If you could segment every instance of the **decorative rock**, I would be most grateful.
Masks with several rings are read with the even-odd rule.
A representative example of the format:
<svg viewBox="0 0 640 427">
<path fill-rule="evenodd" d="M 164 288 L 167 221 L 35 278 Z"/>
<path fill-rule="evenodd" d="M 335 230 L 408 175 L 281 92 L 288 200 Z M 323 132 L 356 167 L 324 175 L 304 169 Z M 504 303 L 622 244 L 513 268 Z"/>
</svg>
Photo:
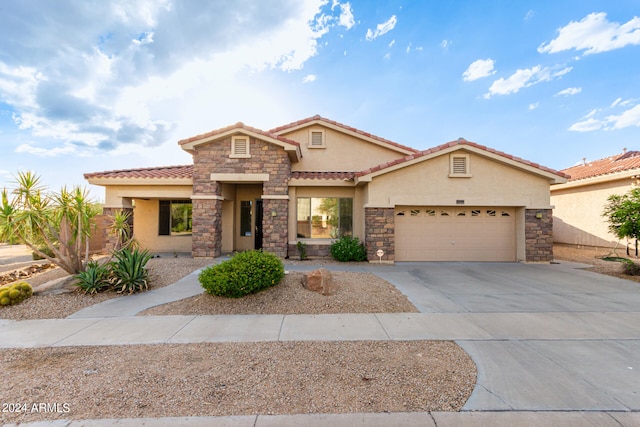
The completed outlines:
<svg viewBox="0 0 640 427">
<path fill-rule="evenodd" d="M 310 290 L 326 296 L 335 294 L 337 290 L 337 286 L 332 277 L 331 273 L 325 268 L 320 268 L 320 269 L 305 273 L 302 278 L 302 283 L 304 287 Z"/>
</svg>

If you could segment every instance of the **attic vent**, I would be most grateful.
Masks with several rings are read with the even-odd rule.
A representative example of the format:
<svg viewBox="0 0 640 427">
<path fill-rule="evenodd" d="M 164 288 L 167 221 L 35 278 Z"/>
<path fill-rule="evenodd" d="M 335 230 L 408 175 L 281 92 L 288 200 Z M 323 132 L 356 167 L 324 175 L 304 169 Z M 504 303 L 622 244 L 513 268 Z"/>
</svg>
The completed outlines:
<svg viewBox="0 0 640 427">
<path fill-rule="evenodd" d="M 452 161 L 452 170 L 453 174 L 466 174 L 467 169 L 466 158 L 462 157 L 454 157 Z"/>
<path fill-rule="evenodd" d="M 310 134 L 310 140 L 309 147 L 312 148 L 324 148 L 325 146 L 324 131 L 319 131 L 315 130 L 317 131 L 311 131 Z"/>
<path fill-rule="evenodd" d="M 234 136 L 232 139 L 231 156 L 229 157 L 236 158 L 250 158 L 249 145 L 249 137 L 240 137 Z"/>
<path fill-rule="evenodd" d="M 450 177 L 470 177 L 469 162 L 469 154 L 457 155 L 452 155 L 450 161 Z"/>
</svg>

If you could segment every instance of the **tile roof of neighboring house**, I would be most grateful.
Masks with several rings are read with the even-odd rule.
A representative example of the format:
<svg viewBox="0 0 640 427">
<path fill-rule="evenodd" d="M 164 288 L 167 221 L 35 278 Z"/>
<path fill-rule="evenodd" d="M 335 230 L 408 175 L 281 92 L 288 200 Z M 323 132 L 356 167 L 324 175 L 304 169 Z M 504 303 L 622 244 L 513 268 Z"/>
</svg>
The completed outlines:
<svg viewBox="0 0 640 427">
<path fill-rule="evenodd" d="M 293 128 L 315 121 L 323 121 L 338 127 L 358 134 L 364 137 L 370 138 L 396 147 L 405 150 L 412 152 L 419 152 L 416 149 L 406 146 L 397 143 L 369 133 L 323 117 L 319 115 L 310 117 L 269 130 L 270 133 L 278 133 L 285 130 Z"/>
<path fill-rule="evenodd" d="M 298 142 L 275 134 L 273 133 L 264 131 L 260 129 L 248 126 L 241 122 L 237 122 L 239 123 L 198 135 L 185 139 L 178 141 L 178 145 L 184 145 L 191 142 L 196 141 L 207 138 L 213 137 L 220 134 L 236 129 L 244 129 L 251 132 L 255 133 L 293 145 L 299 146 Z"/>
<path fill-rule="evenodd" d="M 570 176 L 570 181 L 572 181 L 621 172 L 640 168 L 640 151 L 628 151 L 624 153 L 589 162 L 584 161 L 581 164 L 561 170 Z"/>
<path fill-rule="evenodd" d="M 396 160 L 376 166 L 360 172 L 356 173 L 357 178 L 358 177 L 366 175 L 397 165 L 444 150 L 450 147 L 464 145 L 476 148 L 508 159 L 526 165 L 539 169 L 542 171 L 547 172 L 561 176 L 565 178 L 569 178 L 569 175 L 560 171 L 554 170 L 509 154 L 460 138 L 460 139 L 443 144 Z"/>
<path fill-rule="evenodd" d="M 159 178 L 172 179 L 191 179 L 193 174 L 193 165 L 180 165 L 176 166 L 154 167 L 148 168 L 128 169 L 99 172 L 87 173 L 84 174 L 85 179 L 98 178 L 128 178 L 155 179 Z"/>
<path fill-rule="evenodd" d="M 352 180 L 355 176 L 355 172 L 319 172 L 297 171 L 291 171 L 291 178 L 296 179 L 323 179 L 346 180 Z"/>
</svg>

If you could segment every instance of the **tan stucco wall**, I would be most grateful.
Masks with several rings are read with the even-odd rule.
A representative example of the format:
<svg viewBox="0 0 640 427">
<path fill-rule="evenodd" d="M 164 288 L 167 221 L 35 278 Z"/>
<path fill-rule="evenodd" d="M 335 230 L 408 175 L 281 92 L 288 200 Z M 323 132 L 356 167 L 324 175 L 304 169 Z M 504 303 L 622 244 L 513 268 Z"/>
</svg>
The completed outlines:
<svg viewBox="0 0 640 427">
<path fill-rule="evenodd" d="M 608 231 L 608 224 L 602 214 L 608 197 L 613 194 L 624 194 L 632 188 L 632 180 L 624 179 L 571 188 L 569 185 L 552 186 L 551 203 L 555 206 L 554 213 L 554 241 L 560 243 L 579 245 L 614 247 L 618 240 L 615 236 Z"/>
<path fill-rule="evenodd" d="M 160 252 L 164 251 L 171 252 L 191 252 L 192 248 L 192 239 L 191 235 L 172 236 L 162 236 L 158 235 L 159 216 L 159 202 L 157 199 L 153 200 L 134 199 L 134 235 L 143 248 L 147 248 L 155 252 Z"/>
<path fill-rule="evenodd" d="M 292 164 L 292 171 L 360 171 L 404 156 L 404 154 L 367 142 L 323 126 L 316 125 L 311 127 L 300 129 L 282 136 L 299 142 L 303 158 L 298 162 Z M 326 148 L 308 148 L 311 131 L 320 131 L 324 131 L 325 135 Z"/>
<path fill-rule="evenodd" d="M 188 185 L 172 186 L 168 185 L 164 186 L 160 185 L 114 185 L 105 187 L 105 207 L 127 207 L 127 199 L 149 199 L 153 198 L 174 199 L 189 199 L 193 193 L 192 186 Z"/>
<path fill-rule="evenodd" d="M 368 207 L 392 207 L 398 205 L 427 205 L 437 206 L 457 205 L 456 200 L 464 200 L 464 205 L 473 206 L 505 206 L 543 208 L 549 208 L 549 183 L 546 179 L 470 152 L 469 164 L 472 178 L 449 178 L 449 155 L 442 155 L 374 178 L 368 185 Z"/>
</svg>

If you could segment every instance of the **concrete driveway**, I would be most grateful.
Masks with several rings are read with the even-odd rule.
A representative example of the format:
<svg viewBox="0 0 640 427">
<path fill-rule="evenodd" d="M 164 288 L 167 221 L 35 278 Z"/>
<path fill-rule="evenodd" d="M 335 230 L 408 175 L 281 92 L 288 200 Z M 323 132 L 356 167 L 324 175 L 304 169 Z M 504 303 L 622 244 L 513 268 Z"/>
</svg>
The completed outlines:
<svg viewBox="0 0 640 427">
<path fill-rule="evenodd" d="M 395 326 L 410 338 L 415 333 L 437 339 L 453 339 L 472 356 L 478 368 L 478 382 L 463 411 L 576 411 L 640 411 L 640 284 L 582 270 L 583 265 L 568 263 L 540 265 L 489 263 L 399 263 L 393 267 L 374 272 L 396 285 L 426 315 L 413 320 L 410 314 Z"/>
</svg>

